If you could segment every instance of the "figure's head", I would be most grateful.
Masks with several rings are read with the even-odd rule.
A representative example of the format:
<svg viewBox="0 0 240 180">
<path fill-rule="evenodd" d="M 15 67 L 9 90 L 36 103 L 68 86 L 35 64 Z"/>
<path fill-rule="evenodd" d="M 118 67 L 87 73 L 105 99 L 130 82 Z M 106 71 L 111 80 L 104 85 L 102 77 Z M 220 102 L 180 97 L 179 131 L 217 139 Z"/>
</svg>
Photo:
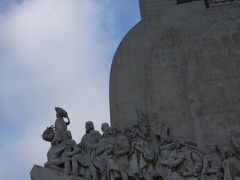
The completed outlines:
<svg viewBox="0 0 240 180">
<path fill-rule="evenodd" d="M 119 131 L 116 126 L 112 126 L 110 129 L 110 131 L 111 135 L 116 136 L 119 132 Z"/>
<path fill-rule="evenodd" d="M 233 156 L 233 153 L 230 148 L 226 147 L 227 148 L 224 148 L 223 152 L 224 158 L 229 158 Z"/>
<path fill-rule="evenodd" d="M 214 153 L 219 151 L 218 145 L 216 143 L 213 143 L 209 144 L 209 147 L 210 153 Z"/>
<path fill-rule="evenodd" d="M 68 114 L 67 113 L 64 109 L 59 107 L 55 107 L 56 115 L 57 118 L 68 118 Z"/>
<path fill-rule="evenodd" d="M 70 124 L 70 120 L 68 116 L 68 113 L 63 109 L 59 107 L 55 107 L 56 115 L 57 118 L 67 118 L 68 121 L 66 123 L 68 126 Z"/>
<path fill-rule="evenodd" d="M 110 133 L 109 132 L 110 127 L 108 123 L 102 123 L 101 128 L 102 132 L 106 134 L 106 133 Z"/>
<path fill-rule="evenodd" d="M 92 121 L 87 121 L 85 125 L 86 132 L 90 132 L 90 131 L 94 130 L 94 125 Z"/>
<path fill-rule="evenodd" d="M 140 128 L 136 125 L 134 126 L 129 130 L 130 134 L 130 137 L 133 138 L 137 137 L 139 134 Z"/>
<path fill-rule="evenodd" d="M 106 150 L 108 154 L 111 154 L 113 151 L 113 147 L 114 145 L 110 143 L 109 145 L 108 143 L 107 149 L 108 150 Z"/>
</svg>

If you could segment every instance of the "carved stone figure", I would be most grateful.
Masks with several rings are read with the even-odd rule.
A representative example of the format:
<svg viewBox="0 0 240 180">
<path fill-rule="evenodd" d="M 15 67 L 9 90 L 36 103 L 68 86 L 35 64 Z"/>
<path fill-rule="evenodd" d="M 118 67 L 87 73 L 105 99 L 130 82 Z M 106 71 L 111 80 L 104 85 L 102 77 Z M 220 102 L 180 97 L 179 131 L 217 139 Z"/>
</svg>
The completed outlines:
<svg viewBox="0 0 240 180">
<path fill-rule="evenodd" d="M 70 123 L 70 121 L 67 112 L 63 109 L 59 107 L 55 108 L 57 118 L 54 126 L 47 127 L 47 129 L 43 132 L 42 136 L 43 140 L 50 142 L 51 142 L 51 146 L 47 154 L 48 161 L 45 163 L 45 167 L 49 167 L 54 169 L 61 170 L 60 165 L 61 164 L 65 164 L 63 167 L 65 168 L 65 172 L 69 173 L 68 162 L 65 163 L 64 158 L 64 157 L 69 149 L 68 150 L 64 148 L 60 148 L 60 143 L 62 147 L 66 143 L 72 142 L 72 146 L 74 147 L 74 140 L 72 140 L 71 132 L 67 131 L 67 127 Z M 64 118 L 68 118 L 68 122 L 64 122 Z"/>
<path fill-rule="evenodd" d="M 110 137 L 110 127 L 108 123 L 102 123 L 101 127 L 102 133 L 103 131 L 102 137 Z"/>
<path fill-rule="evenodd" d="M 94 130 L 94 126 L 92 121 L 89 121 L 85 123 L 86 133 L 82 138 L 81 142 L 78 144 L 79 150 L 80 151 L 76 152 L 77 154 L 72 157 L 72 162 L 73 174 L 77 176 L 80 174 L 84 176 L 88 178 L 97 179 L 97 175 L 94 169 L 92 160 L 93 160 L 94 155 L 96 148 L 97 143 L 99 142 L 101 138 L 101 134 L 98 131 Z"/>
<path fill-rule="evenodd" d="M 240 180 L 240 160 L 238 159 L 237 158 L 234 154 L 230 148 L 226 147 L 223 151 L 224 159 L 223 163 L 224 175 L 224 180 Z"/>
<path fill-rule="evenodd" d="M 103 133 L 102 136 L 101 140 L 97 143 L 96 148 L 95 156 L 93 161 L 94 165 L 94 170 L 96 171 L 95 173 L 99 172 L 102 180 L 106 180 L 107 178 L 107 164 L 106 160 L 107 156 L 107 150 L 110 142 L 112 142 L 112 138 L 110 132 L 110 127 L 108 123 L 104 123 L 101 125 L 101 129 Z"/>
<path fill-rule="evenodd" d="M 165 144 L 166 149 L 161 149 L 160 147 L 162 146 L 159 146 L 159 152 L 155 153 L 157 154 L 157 162 L 155 168 L 155 170 L 149 173 L 152 179 L 160 178 L 164 180 L 182 180 L 182 178 L 178 172 L 176 170 L 180 163 L 181 164 L 184 160 L 184 158 L 181 153 L 180 155 L 178 152 L 181 146 L 180 142 L 175 140 L 168 143 L 172 145 L 169 145 L 169 146 Z M 167 156 L 161 156 L 161 152 L 162 150 L 166 150 L 167 152 Z M 164 144 L 159 144 L 162 145 Z"/>
<path fill-rule="evenodd" d="M 150 140 L 146 137 L 144 137 L 139 126 L 135 126 L 129 130 L 131 133 L 131 149 L 129 153 L 129 174 L 131 177 L 140 178 L 151 179 L 151 178 L 148 173 L 153 171 L 154 149 Z"/>
<path fill-rule="evenodd" d="M 63 109 L 59 107 L 57 107 L 55 108 L 56 114 L 56 118 L 57 118 L 55 122 L 55 133 L 53 141 L 53 143 L 57 143 L 58 144 L 62 141 L 67 130 L 67 126 L 71 123 L 70 122 L 67 112 Z M 65 123 L 64 118 L 67 118 L 68 121 L 66 122 Z"/>
<path fill-rule="evenodd" d="M 168 159 L 170 155 L 172 150 L 175 149 L 176 149 L 176 144 L 177 146 L 176 140 L 175 140 L 168 135 L 162 135 L 160 138 L 160 143 L 158 148 L 159 152 L 158 152 L 161 159 L 164 160 Z"/>
<path fill-rule="evenodd" d="M 168 127 L 164 122 L 156 133 L 153 133 L 148 125 L 146 119 L 147 115 L 138 110 L 138 124 L 126 129 L 123 134 L 115 127 L 110 127 L 108 123 L 103 123 L 101 127 L 102 135 L 94 129 L 94 125 L 91 120 L 85 123 L 86 133 L 82 138 L 81 142 L 77 145 L 72 138 L 71 132 L 67 130 L 67 124 L 63 118 L 67 117 L 67 113 L 61 108 L 57 110 L 57 118 L 55 125 L 58 129 L 56 134 L 56 129 L 52 126 L 47 128 L 43 133 L 42 138 L 46 141 L 51 142 L 51 147 L 48 153 L 48 161 L 43 165 L 47 168 L 63 172 L 70 177 L 75 179 L 82 178 L 97 180 L 113 180 L 117 179 L 122 180 L 151 180 L 155 179 L 172 180 L 240 180 L 240 160 L 238 156 L 239 150 L 240 135 L 237 130 L 229 137 L 228 142 L 231 148 L 225 148 L 223 152 L 224 158 L 222 158 L 220 150 L 217 144 L 213 143 L 209 145 L 209 150 L 207 154 L 203 156 L 203 154 L 199 148 L 194 142 L 171 136 Z"/>
<path fill-rule="evenodd" d="M 204 156 L 203 163 L 202 177 L 201 180 L 219 180 L 223 178 L 222 160 L 221 153 L 220 155 L 220 150 L 217 145 L 217 144 L 214 143 L 209 145 L 209 150 L 210 150 L 209 154 Z"/>
<path fill-rule="evenodd" d="M 181 170 L 180 171 L 182 175 L 185 179 L 198 180 L 200 178 L 203 164 L 201 155 L 200 154 L 197 150 L 194 150 L 189 147 L 185 146 L 184 145 L 181 149 L 181 153 L 182 152 L 184 156 L 184 160 L 182 164 Z"/>
<path fill-rule="evenodd" d="M 53 158 L 47 162 L 45 163 L 45 167 L 51 167 L 49 168 L 59 169 L 60 167 L 64 167 L 64 172 L 68 174 L 72 173 L 71 172 L 71 158 L 76 150 L 77 149 L 77 145 L 75 141 L 72 138 L 71 132 L 70 131 L 66 131 L 64 138 L 61 142 L 61 143 L 57 145 L 57 147 L 54 152 L 55 158 Z"/>
<path fill-rule="evenodd" d="M 160 160 L 159 158 L 160 165 L 159 165 L 157 173 L 155 172 L 154 176 L 159 175 L 163 177 L 163 179 L 191 179 L 191 180 L 195 179 L 199 179 L 201 170 L 202 170 L 202 160 L 200 154 L 196 151 L 191 149 L 181 142 L 177 140 L 167 148 L 172 151 L 171 152 L 169 158 L 166 160 L 161 159 L 159 156 Z M 175 149 L 171 149 L 174 148 L 175 146 Z"/>
<path fill-rule="evenodd" d="M 128 141 L 127 137 L 119 132 L 116 127 L 111 127 L 110 134 L 111 132 L 112 138 L 112 142 L 109 142 L 109 145 L 107 151 L 107 160 L 106 158 L 107 164 L 107 170 L 108 178 L 110 179 L 114 179 L 119 177 L 123 180 L 128 180 L 128 176 L 127 172 L 128 168 L 128 153 L 130 150 L 129 139 Z"/>
</svg>

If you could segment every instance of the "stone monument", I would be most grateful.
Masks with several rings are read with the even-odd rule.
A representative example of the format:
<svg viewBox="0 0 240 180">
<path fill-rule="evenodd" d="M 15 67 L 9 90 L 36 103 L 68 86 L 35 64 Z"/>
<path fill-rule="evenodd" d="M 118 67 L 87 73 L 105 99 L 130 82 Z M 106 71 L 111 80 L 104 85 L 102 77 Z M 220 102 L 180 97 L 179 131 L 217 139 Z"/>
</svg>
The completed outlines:
<svg viewBox="0 0 240 180">
<path fill-rule="evenodd" d="M 50 148 L 47 154 L 48 159 L 43 167 L 35 165 L 31 172 L 31 180 L 101 180 L 141 180 L 232 180 L 240 180 L 240 47 L 240 0 L 139 0 L 142 20 L 129 32 L 119 45 L 113 61 L 110 78 L 110 102 L 111 124 L 102 123 L 102 134 L 95 130 L 93 122 L 86 122 L 86 133 L 78 144 L 74 141 L 68 128 L 70 122 L 67 111 L 59 107 L 55 108 L 56 114 L 56 120 L 54 125 L 47 128 L 43 133 L 42 139 L 50 143 Z"/>
<path fill-rule="evenodd" d="M 208 8 L 205 7 L 204 1 L 194 1 L 177 5 L 175 0 L 140 0 L 140 6 L 142 19 L 125 37 L 118 48 L 113 61 L 110 80 L 110 99 L 111 123 L 123 129 L 137 123 L 136 109 L 140 109 L 147 113 L 150 121 L 146 122 L 157 133 L 162 122 L 167 123 L 171 131 L 172 135 L 196 141 L 200 147 L 206 148 L 207 144 L 216 141 L 223 142 L 224 135 L 228 136 L 230 132 L 240 128 L 240 60 L 239 56 L 240 50 L 240 11 L 239 6 L 230 5 Z M 213 6 L 211 2 L 209 6 Z"/>
</svg>

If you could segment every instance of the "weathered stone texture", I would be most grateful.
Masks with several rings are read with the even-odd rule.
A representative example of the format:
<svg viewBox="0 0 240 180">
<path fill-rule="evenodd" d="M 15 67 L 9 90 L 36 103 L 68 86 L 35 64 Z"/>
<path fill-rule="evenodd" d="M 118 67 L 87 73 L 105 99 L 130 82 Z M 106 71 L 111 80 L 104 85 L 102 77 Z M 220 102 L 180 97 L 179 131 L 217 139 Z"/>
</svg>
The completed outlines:
<svg viewBox="0 0 240 180">
<path fill-rule="evenodd" d="M 84 178 L 69 176 L 63 172 L 61 172 L 49 169 L 50 168 L 46 168 L 36 165 L 35 164 L 31 171 L 30 176 L 31 174 L 31 180 L 85 180 Z"/>
<path fill-rule="evenodd" d="M 240 13 L 239 8 L 227 7 L 219 7 L 211 9 L 205 9 L 203 1 L 198 1 L 176 5 L 177 0 L 140 0 L 140 4 L 142 16 L 142 21 L 133 28 L 122 41 L 115 55 L 111 70 L 110 89 L 111 127 L 107 122 L 101 125 L 102 134 L 95 130 L 93 122 L 89 121 L 85 123 L 86 133 L 79 144 L 74 141 L 71 134 L 67 127 L 70 123 L 67 112 L 61 108 L 57 107 L 55 125 L 47 128 L 42 135 L 43 140 L 51 143 L 51 147 L 48 153 L 48 160 L 43 167 L 35 165 L 31 172 L 31 180 L 73 180 L 90 179 L 95 180 L 100 179 L 104 180 L 153 179 L 175 180 L 192 179 L 240 179 L 240 94 Z"/>
<path fill-rule="evenodd" d="M 176 4 L 177 0 L 167 0 L 169 1 L 163 0 L 139 0 L 139 2 L 141 14 L 142 19 L 153 17 L 155 17 L 163 14 L 164 11 L 162 10 L 169 8 L 169 6 L 177 5 Z"/>
<path fill-rule="evenodd" d="M 168 124 L 173 135 L 189 139 L 196 140 L 199 146 L 203 147 L 210 142 L 219 142 L 223 143 L 224 136 L 231 132 L 231 131 L 240 127 L 239 118 L 240 120 L 240 61 L 239 57 L 240 51 L 240 13 L 239 8 L 223 7 L 208 9 L 205 8 L 203 1 L 189 3 L 178 5 L 171 3 L 174 1 L 140 0 L 142 16 L 142 21 L 133 28 L 122 41 L 115 55 L 112 67 L 110 81 L 110 97 L 111 123 L 123 129 L 137 123 L 136 109 L 141 109 L 149 115 L 150 125 L 153 130 L 158 132 L 161 122 Z M 162 12 L 157 15 L 151 15 L 151 12 Z"/>
</svg>

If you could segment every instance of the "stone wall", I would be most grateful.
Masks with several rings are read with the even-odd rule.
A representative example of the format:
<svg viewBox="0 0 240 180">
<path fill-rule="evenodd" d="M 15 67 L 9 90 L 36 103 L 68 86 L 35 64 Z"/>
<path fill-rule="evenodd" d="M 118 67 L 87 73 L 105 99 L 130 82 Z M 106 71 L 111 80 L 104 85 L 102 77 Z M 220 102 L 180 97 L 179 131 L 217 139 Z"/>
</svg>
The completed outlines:
<svg viewBox="0 0 240 180">
<path fill-rule="evenodd" d="M 163 10 L 168 8 L 174 5 L 176 5 L 177 1 L 175 0 L 140 0 L 139 2 L 141 14 L 142 19 L 149 18 L 154 16 L 158 16 L 162 14 L 163 14 Z"/>
<path fill-rule="evenodd" d="M 136 109 L 140 109 L 147 113 L 149 121 L 145 123 L 150 125 L 153 131 L 158 132 L 162 122 L 168 124 L 173 135 L 179 137 L 195 140 L 203 149 L 208 143 L 218 141 L 224 144 L 223 137 L 240 126 L 239 120 L 240 98 L 240 89 L 239 66 L 240 61 L 239 56 L 240 38 L 240 13 L 239 8 L 225 7 L 219 7 L 206 9 L 203 1 L 187 3 L 177 5 L 171 1 L 141 0 L 140 4 L 142 15 L 142 21 L 135 26 L 126 36 L 121 43 L 118 48 L 113 61 L 110 80 L 110 98 L 111 120 L 112 124 L 124 129 L 136 123 L 137 121 Z"/>
</svg>

